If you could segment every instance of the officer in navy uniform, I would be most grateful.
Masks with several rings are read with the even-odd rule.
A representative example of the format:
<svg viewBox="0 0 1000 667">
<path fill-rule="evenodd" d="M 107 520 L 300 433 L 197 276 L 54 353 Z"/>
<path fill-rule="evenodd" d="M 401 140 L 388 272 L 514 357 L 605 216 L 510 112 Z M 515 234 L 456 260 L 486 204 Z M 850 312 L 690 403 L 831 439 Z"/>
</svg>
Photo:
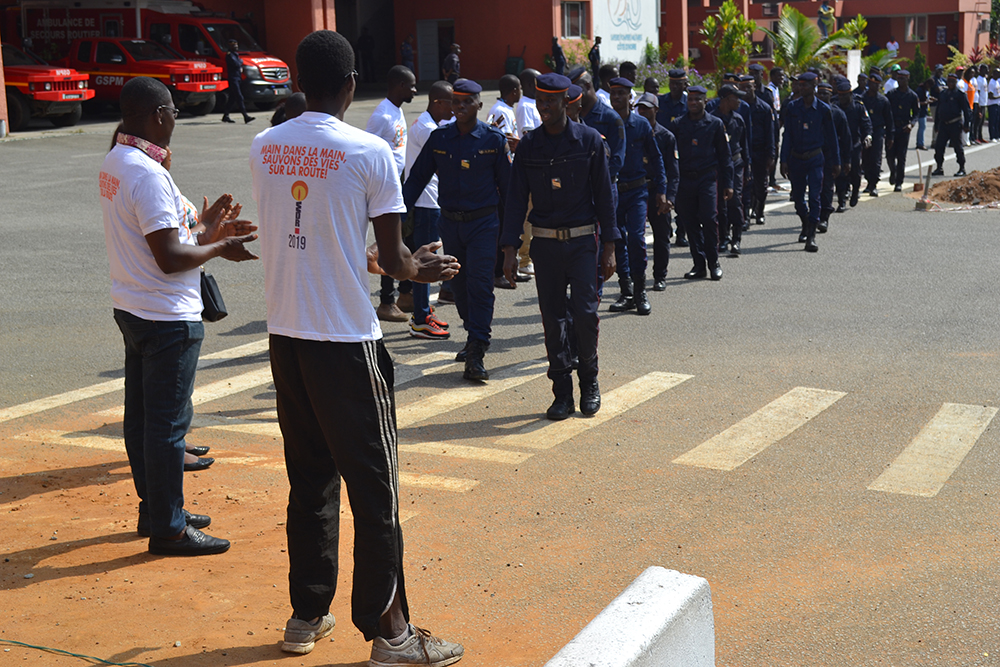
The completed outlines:
<svg viewBox="0 0 1000 667">
<path fill-rule="evenodd" d="M 639 315 L 650 315 L 651 307 L 645 289 L 645 277 L 647 262 L 645 234 L 647 211 L 650 204 L 656 207 L 657 213 L 667 213 L 666 180 L 662 157 L 654 139 L 652 128 L 645 118 L 631 110 L 631 96 L 634 83 L 623 77 L 616 77 L 609 82 L 612 107 L 622 117 L 626 134 L 626 156 L 617 184 L 618 200 L 616 211 L 620 238 L 616 245 L 616 259 L 620 284 L 631 283 L 632 293 L 628 294 L 623 290 L 621 298 L 609 307 L 612 313 L 635 309 Z M 649 202 L 649 183 L 654 185 L 655 201 Z"/>
<path fill-rule="evenodd" d="M 843 169 L 837 179 L 836 186 L 838 201 L 837 213 L 845 211 L 849 196 L 849 203 L 852 208 L 857 205 L 860 192 L 862 171 L 862 151 L 872 143 L 872 124 L 862 100 L 853 94 L 850 82 L 845 76 L 837 81 L 836 88 L 838 97 L 836 104 L 845 114 L 851 134 L 851 150 L 849 158 L 842 154 Z"/>
<path fill-rule="evenodd" d="M 797 90 L 799 97 L 786 104 L 784 123 L 784 135 L 781 148 L 780 173 L 790 179 L 796 211 L 802 223 L 800 242 L 805 242 L 805 251 L 818 252 L 815 236 L 820 218 L 821 194 L 825 164 L 831 165 L 832 175 L 835 179 L 840 173 L 839 147 L 830 107 L 815 97 L 817 75 L 809 71 L 798 76 Z M 807 186 L 809 200 L 807 205 L 805 200 Z"/>
<path fill-rule="evenodd" d="M 903 68 L 893 74 L 899 86 L 887 94 L 893 118 L 894 135 L 891 148 L 887 150 L 887 161 L 889 168 L 889 181 L 894 187 L 894 192 L 901 192 L 905 173 L 905 168 L 911 130 L 920 112 L 919 97 L 909 86 L 909 72 Z"/>
<path fill-rule="evenodd" d="M 687 113 L 687 95 L 688 79 L 686 71 L 682 69 L 673 69 L 668 72 L 668 80 L 669 92 L 658 97 L 658 105 L 657 122 L 665 128 L 669 128 L 674 121 Z M 677 211 L 676 232 L 676 244 L 680 247 L 688 247 L 688 242 L 685 232 L 685 228 L 680 219 L 680 213 Z"/>
<path fill-rule="evenodd" d="M 538 76 L 536 104 L 543 125 L 528 132 L 519 143 L 514 160 L 501 239 L 505 254 L 504 272 L 510 281 L 518 263 L 517 253 L 525 215 L 532 226 L 531 257 L 535 267 L 535 280 L 549 366 L 548 375 L 553 384 L 554 401 L 545 414 L 551 420 L 562 420 L 575 412 L 572 379 L 574 353 L 571 339 L 575 339 L 580 387 L 580 409 L 586 415 L 596 414 L 601 402 L 598 379 L 599 282 L 615 272 L 615 241 L 619 238 L 605 147 L 601 134 L 586 124 L 571 121 L 566 115 L 570 79 L 553 73 Z M 533 209 L 528 210 L 529 195 Z"/>
<path fill-rule="evenodd" d="M 243 72 L 243 63 L 239 54 L 238 41 L 232 38 L 228 42 L 228 49 L 225 60 L 228 85 L 228 103 L 221 122 L 236 123 L 230 117 L 230 113 L 234 111 L 240 111 L 246 124 L 253 121 L 254 117 L 249 116 L 246 110 L 241 87 L 241 83 Z"/>
<path fill-rule="evenodd" d="M 946 86 L 939 94 L 934 120 L 936 129 L 935 150 L 936 169 L 931 174 L 938 176 L 944 176 L 943 164 L 946 147 L 950 143 L 955 152 L 959 168 L 955 176 L 965 176 L 965 155 L 961 137 L 963 127 L 967 132 L 971 122 L 971 111 L 966 93 L 957 88 L 958 75 L 953 72 L 948 74 Z"/>
<path fill-rule="evenodd" d="M 868 87 L 862 99 L 872 123 L 872 145 L 863 153 L 863 167 L 867 185 L 865 192 L 873 197 L 878 197 L 877 185 L 880 178 L 882 160 L 883 144 L 890 148 L 894 135 L 892 112 L 887 98 L 879 92 L 882 79 L 880 74 L 873 69 L 869 77 Z"/>
<path fill-rule="evenodd" d="M 653 136 L 663 160 L 666 176 L 666 190 L 667 212 L 660 214 L 657 207 L 649 208 L 648 217 L 653 235 L 653 291 L 665 291 L 670 249 L 671 224 L 670 215 L 675 203 L 679 182 L 679 170 L 676 139 L 673 134 L 656 120 L 659 100 L 655 94 L 645 93 L 637 99 L 635 110 L 649 122 L 653 129 Z M 651 180 L 649 184 L 649 199 L 654 201 L 654 185 Z"/>
<path fill-rule="evenodd" d="M 833 85 L 824 81 L 819 84 L 816 96 L 830 108 L 838 141 L 839 155 L 841 166 L 840 175 L 851 168 L 848 160 L 851 150 L 851 133 L 846 114 L 837 106 L 832 104 L 833 94 Z M 830 217 L 834 210 L 833 201 L 836 181 L 839 176 L 833 176 L 833 165 L 829 155 L 824 154 L 824 170 L 820 220 L 817 229 L 817 233 L 826 233 L 829 227 Z"/>
<path fill-rule="evenodd" d="M 750 145 L 750 168 L 752 175 L 748 182 L 748 189 L 752 192 L 750 211 L 758 224 L 765 224 L 764 209 L 766 202 L 770 168 L 775 158 L 774 109 L 758 94 L 754 77 L 746 76 L 741 78 L 739 88 L 747 95 L 746 100 L 751 109 L 751 125 L 752 141 Z"/>
<path fill-rule="evenodd" d="M 720 190 L 718 198 L 719 240 L 718 253 L 724 253 L 729 247 L 731 256 L 738 257 L 741 253 L 741 240 L 743 228 L 743 215 L 742 196 L 745 168 L 750 152 L 748 138 L 744 119 L 738 112 L 740 104 L 744 102 L 745 93 L 730 84 L 724 84 L 719 89 L 717 98 L 718 103 L 712 113 L 723 121 L 729 141 L 733 170 L 732 186 L 733 196 L 727 199 Z"/>
<path fill-rule="evenodd" d="M 494 307 L 494 276 L 499 228 L 498 207 L 505 198 L 510 174 L 510 164 L 507 138 L 495 128 L 479 120 L 481 85 L 468 79 L 457 79 L 454 84 L 452 107 L 456 122 L 432 132 L 411 169 L 403 187 L 404 203 L 411 210 L 435 172 L 439 175 L 440 234 L 445 252 L 458 258 L 463 269 L 451 280 L 457 308 L 469 336 L 466 345 L 457 360 L 465 360 L 464 379 L 478 381 L 489 380 L 484 364 L 484 353 L 489 348 Z"/>
<path fill-rule="evenodd" d="M 676 204 L 679 224 L 684 226 L 691 245 L 691 252 L 694 265 L 691 271 L 683 275 L 685 279 L 706 278 L 710 273 L 712 280 L 722 280 L 722 270 L 718 260 L 719 231 L 717 213 L 717 188 L 722 187 L 723 198 L 727 201 L 733 197 L 733 168 L 730 149 L 722 120 L 705 112 L 707 92 L 703 86 L 694 86 L 687 89 L 687 113 L 675 119 L 668 128 L 676 136 L 680 167 L 680 180 Z"/>
</svg>

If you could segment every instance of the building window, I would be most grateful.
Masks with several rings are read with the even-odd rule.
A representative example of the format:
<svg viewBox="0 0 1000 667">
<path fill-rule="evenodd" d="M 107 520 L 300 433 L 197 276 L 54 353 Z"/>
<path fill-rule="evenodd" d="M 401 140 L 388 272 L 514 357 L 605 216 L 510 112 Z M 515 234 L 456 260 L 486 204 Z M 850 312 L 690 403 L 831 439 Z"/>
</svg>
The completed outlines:
<svg viewBox="0 0 1000 667">
<path fill-rule="evenodd" d="M 580 38 L 584 35 L 585 29 L 585 3 L 581 2 L 562 2 L 562 38 Z"/>
<path fill-rule="evenodd" d="M 927 41 L 927 15 L 918 15 L 916 16 L 905 16 L 905 42 L 923 42 Z"/>
</svg>

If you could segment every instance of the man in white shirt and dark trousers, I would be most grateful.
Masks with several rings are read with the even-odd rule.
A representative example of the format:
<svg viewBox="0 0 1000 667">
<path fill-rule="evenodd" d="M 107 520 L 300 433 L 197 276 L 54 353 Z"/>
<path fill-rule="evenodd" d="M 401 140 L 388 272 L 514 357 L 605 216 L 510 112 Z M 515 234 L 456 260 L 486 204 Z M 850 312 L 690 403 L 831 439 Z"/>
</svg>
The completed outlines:
<svg viewBox="0 0 1000 667">
<path fill-rule="evenodd" d="M 406 168 L 403 175 L 408 173 L 431 133 L 443 123 L 453 118 L 451 107 L 453 91 L 452 85 L 445 80 L 433 83 L 429 92 L 427 109 L 419 116 L 410 129 L 406 149 Z M 435 174 L 412 209 L 413 227 L 413 246 L 419 247 L 439 240 L 438 224 L 440 217 L 440 208 L 438 204 L 438 179 Z M 448 329 L 449 325 L 431 312 L 429 302 L 429 288 L 426 283 L 413 283 L 413 313 L 409 321 L 410 335 L 417 338 L 432 339 L 449 339 Z"/>
<path fill-rule="evenodd" d="M 139 502 L 138 534 L 149 538 L 148 550 L 153 554 L 191 556 L 223 553 L 231 543 L 200 532 L 212 522 L 208 516 L 191 514 L 183 509 L 185 438 L 193 416 L 192 397 L 196 366 L 204 333 L 199 267 L 215 256 L 238 262 L 256 258 L 243 244 L 256 239 L 255 227 L 245 221 L 228 221 L 232 199 L 227 194 L 201 214 L 204 230 L 194 235 L 184 222 L 183 198 L 163 165 L 177 117 L 169 89 L 155 78 L 135 77 L 122 88 L 120 105 L 123 121 L 115 145 L 104 160 L 99 177 L 99 190 L 110 269 L 115 320 L 123 336 L 125 347 L 125 392 L 124 441 Z"/>
<path fill-rule="evenodd" d="M 368 120 L 366 131 L 382 138 L 390 145 L 395 161 L 398 175 L 401 179 L 406 160 L 407 125 L 401 107 L 403 103 L 411 103 L 416 93 L 416 80 L 412 71 L 400 64 L 391 68 L 388 73 L 386 98 L 379 103 Z M 408 317 L 404 311 L 412 310 L 411 286 L 408 282 L 400 284 L 400 301 L 405 308 L 396 303 L 393 277 L 383 275 L 381 279 L 380 304 L 376 311 L 378 318 L 385 321 L 406 322 Z"/>
<path fill-rule="evenodd" d="M 522 138 L 531 130 L 541 126 L 542 122 L 534 98 L 536 93 L 535 84 L 539 72 L 535 70 L 524 70 L 520 76 L 523 92 L 523 96 L 516 108 L 516 118 L 518 125 L 518 138 Z M 519 260 L 518 267 L 515 278 L 521 277 L 526 279 L 534 275 L 534 266 L 530 257 L 530 246 L 532 237 L 531 226 L 526 219 L 523 226 L 522 243 L 517 252 Z M 529 200 L 529 212 L 533 206 Z"/>
<path fill-rule="evenodd" d="M 1000 141 L 1000 69 L 995 68 L 993 71 L 987 87 L 988 93 L 988 124 L 990 141 L 995 142 Z"/>
<path fill-rule="evenodd" d="M 329 610 L 337 586 L 341 476 L 348 485 L 354 522 L 353 622 L 372 645 L 370 665 L 451 665 L 463 656 L 463 646 L 442 640 L 410 624 L 403 570 L 403 540 L 399 521 L 397 442 L 392 361 L 384 345 L 380 326 L 369 298 L 366 246 L 369 219 L 374 227 L 379 267 L 394 278 L 431 282 L 457 273 L 455 257 L 436 255 L 437 243 L 410 252 L 402 241 L 400 215 L 405 212 L 395 162 L 386 143 L 345 123 L 342 116 L 352 101 L 356 85 L 352 45 L 341 34 L 319 30 L 305 37 L 297 48 L 298 82 L 309 100 L 307 113 L 261 133 L 252 143 L 250 158 L 254 195 L 260 209 L 271 364 L 290 487 L 286 526 L 290 566 L 289 583 L 293 615 L 285 625 L 283 651 L 304 654 L 333 631 L 335 621 Z M 298 164 L 289 164 L 287 156 L 303 158 Z"/>
</svg>

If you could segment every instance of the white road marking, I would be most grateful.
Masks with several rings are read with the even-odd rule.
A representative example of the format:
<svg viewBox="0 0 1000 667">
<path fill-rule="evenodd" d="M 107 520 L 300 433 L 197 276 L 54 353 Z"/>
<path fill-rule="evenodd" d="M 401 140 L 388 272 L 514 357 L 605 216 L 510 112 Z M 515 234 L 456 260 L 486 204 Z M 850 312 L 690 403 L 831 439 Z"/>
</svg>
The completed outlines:
<svg viewBox="0 0 1000 667">
<path fill-rule="evenodd" d="M 447 442 L 428 442 L 424 443 L 402 444 L 398 446 L 399 451 L 420 454 L 512 464 L 518 464 L 531 457 L 530 453 L 488 448 L 458 445 Z"/>
<path fill-rule="evenodd" d="M 846 394 L 839 392 L 797 387 L 716 436 L 675 459 L 674 463 L 727 471 L 733 470 L 785 437 L 821 413 Z"/>
<path fill-rule="evenodd" d="M 587 430 L 600 425 L 676 386 L 693 377 L 689 375 L 676 374 L 656 371 L 647 374 L 609 392 L 602 397 L 602 406 L 599 412 L 591 417 L 573 418 L 557 422 L 542 421 L 532 425 L 520 432 L 502 437 L 496 441 L 496 445 L 506 447 L 517 447 L 542 450 L 551 448 L 574 437 Z"/>
<path fill-rule="evenodd" d="M 999 409 L 990 407 L 946 403 L 895 460 L 867 489 L 872 490 L 926 497 L 933 497 L 938 493 L 971 450 L 996 414 Z"/>
<path fill-rule="evenodd" d="M 455 478 L 415 473 L 399 472 L 399 485 L 443 491 L 462 493 L 467 492 L 479 484 L 477 480 Z"/>
</svg>

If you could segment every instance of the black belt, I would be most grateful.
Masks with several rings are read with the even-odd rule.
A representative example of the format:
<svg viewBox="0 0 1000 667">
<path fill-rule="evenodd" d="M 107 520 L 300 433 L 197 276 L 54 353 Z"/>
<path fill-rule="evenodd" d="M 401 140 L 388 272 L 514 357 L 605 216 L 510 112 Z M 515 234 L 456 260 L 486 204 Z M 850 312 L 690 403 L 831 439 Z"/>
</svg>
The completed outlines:
<svg viewBox="0 0 1000 667">
<path fill-rule="evenodd" d="M 821 147 L 806 153 L 801 153 L 791 152 L 791 157 L 792 157 L 798 160 L 809 160 L 822 154 L 823 151 Z"/>
<path fill-rule="evenodd" d="M 648 183 L 647 178 L 641 178 L 632 181 L 624 182 L 618 182 L 617 186 L 618 192 L 625 192 L 642 187 Z"/>
<path fill-rule="evenodd" d="M 441 215 L 450 220 L 458 222 L 469 222 L 483 217 L 496 211 L 496 206 L 489 206 L 478 209 L 467 211 L 457 211 L 441 210 Z"/>
<path fill-rule="evenodd" d="M 689 170 L 680 172 L 681 177 L 687 179 L 699 179 L 709 174 L 715 174 L 717 169 L 713 167 L 700 170 Z"/>
<path fill-rule="evenodd" d="M 964 116 L 960 116 L 953 119 L 944 122 L 943 124 L 948 125 L 956 123 L 964 120 Z"/>
<path fill-rule="evenodd" d="M 531 231 L 533 236 L 537 238 L 547 238 L 565 242 L 571 239 L 595 234 L 597 229 L 596 224 L 592 224 L 571 228 L 566 227 L 554 228 L 545 228 L 532 225 Z"/>
<path fill-rule="evenodd" d="M 742 153 L 741 151 L 737 151 L 733 153 L 731 158 L 734 163 L 742 160 Z"/>
</svg>

